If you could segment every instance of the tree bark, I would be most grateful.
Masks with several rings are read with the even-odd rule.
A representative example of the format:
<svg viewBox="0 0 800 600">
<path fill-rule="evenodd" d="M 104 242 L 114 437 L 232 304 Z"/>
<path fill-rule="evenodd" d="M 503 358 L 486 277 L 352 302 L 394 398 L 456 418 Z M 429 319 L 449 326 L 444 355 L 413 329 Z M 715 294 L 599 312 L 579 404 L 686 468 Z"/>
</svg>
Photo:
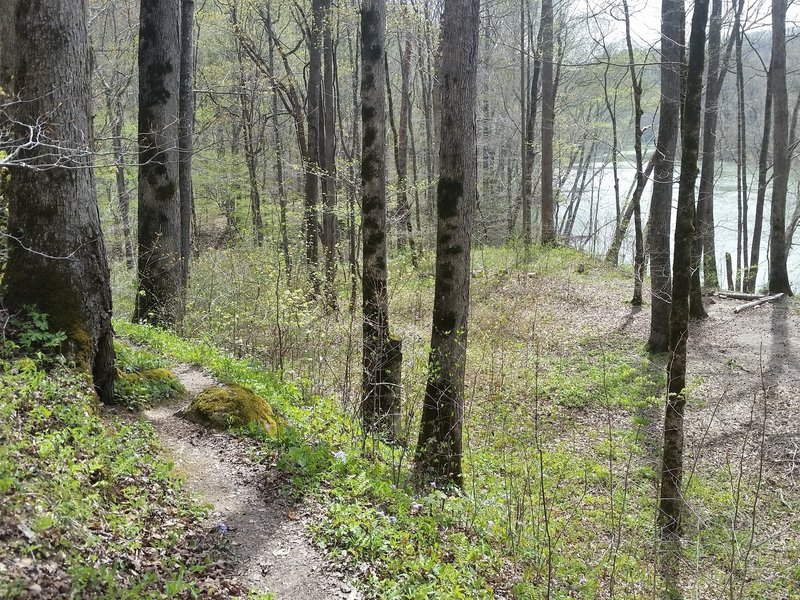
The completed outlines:
<svg viewBox="0 0 800 600">
<path fill-rule="evenodd" d="M 275 41 L 270 33 L 269 36 L 268 48 L 269 76 L 271 86 L 272 130 L 275 147 L 275 173 L 278 196 L 279 212 L 280 244 L 287 276 L 287 282 L 291 285 L 292 277 L 292 262 L 289 248 L 286 194 L 283 169 L 284 152 L 278 117 L 278 96 L 279 92 L 277 84 L 275 61 Z M 266 25 L 269 33 L 272 29 L 271 2 L 266 6 Z"/>
<path fill-rule="evenodd" d="M 333 311 L 337 310 L 337 298 L 335 286 L 336 264 L 336 249 L 338 234 L 338 224 L 336 216 L 336 206 L 337 202 L 335 153 L 336 145 L 335 116 L 336 112 L 334 53 L 332 29 L 331 0 L 323 0 L 323 18 L 324 22 L 322 34 L 323 44 L 323 63 L 322 116 L 324 136 L 321 153 L 323 172 L 322 192 L 323 200 L 323 223 L 322 238 L 325 255 L 325 304 L 327 309 Z"/>
<path fill-rule="evenodd" d="M 745 277 L 744 291 L 754 293 L 759 266 L 761 238 L 763 223 L 763 215 L 767 189 L 769 164 L 769 153 L 771 137 L 772 115 L 773 102 L 772 97 L 773 82 L 772 71 L 771 63 L 767 75 L 764 110 L 764 119 L 761 144 L 758 161 L 758 169 L 757 190 L 750 262 Z"/>
<path fill-rule="evenodd" d="M 678 133 L 680 129 L 681 65 L 683 61 L 684 19 L 684 9 L 683 0 L 663 0 L 661 5 L 662 17 L 661 46 L 661 83 L 660 114 L 655 154 L 654 179 L 650 212 L 650 227 L 648 235 L 651 277 L 651 319 L 648 350 L 654 353 L 666 352 L 669 344 L 669 322 L 671 295 L 670 252 L 671 207 L 673 188 L 673 175 Z"/>
<path fill-rule="evenodd" d="M 632 40 L 630 28 L 630 15 L 627 0 L 623 0 L 623 6 L 625 15 L 626 43 L 628 54 L 628 68 L 632 86 L 634 110 L 634 143 L 636 162 L 636 186 L 632 197 L 635 233 L 634 252 L 634 289 L 631 302 L 633 306 L 641 306 L 642 300 L 644 269 L 644 245 L 641 218 L 641 199 L 647 179 L 644 168 L 643 160 L 642 141 L 643 132 L 641 123 L 643 112 L 641 104 L 642 90 L 641 76 L 637 77 L 636 72 Z M 628 228 L 626 224 L 623 230 Z"/>
<path fill-rule="evenodd" d="M 179 182 L 181 233 L 182 286 L 185 292 L 190 269 L 193 201 L 192 173 L 193 133 L 195 114 L 194 79 L 194 20 L 195 4 L 194 0 L 181 0 L 180 80 L 179 87 L 179 113 L 180 117 L 179 138 L 180 161 L 179 166 Z"/>
<path fill-rule="evenodd" d="M 790 166 L 788 140 L 788 125 L 789 115 L 786 76 L 786 20 L 787 0 L 772 0 L 772 66 L 774 131 L 773 136 L 773 155 L 774 167 L 773 192 L 771 206 L 770 235 L 769 289 L 773 293 L 783 292 L 792 295 L 787 268 L 787 254 L 785 230 L 785 215 L 789 173 Z"/>
<path fill-rule="evenodd" d="M 542 125 L 541 134 L 542 138 L 541 163 L 541 244 L 550 244 L 555 242 L 555 232 L 553 216 L 554 209 L 553 172 L 553 154 L 555 85 L 553 70 L 553 29 L 554 21 L 552 0 L 542 0 L 541 26 L 542 30 L 542 45 L 541 49 L 542 65 Z"/>
<path fill-rule="evenodd" d="M 705 31 L 708 15 L 708 0 L 696 0 L 692 21 L 682 127 L 682 150 L 674 251 L 672 301 L 669 323 L 669 382 L 664 426 L 663 451 L 658 522 L 662 539 L 677 540 L 680 528 L 682 503 L 681 490 L 683 467 L 684 412 L 685 402 L 687 348 L 689 330 L 689 301 L 691 270 L 691 258 L 694 235 L 695 187 L 698 172 L 698 165 L 703 71 L 705 54 Z"/>
<path fill-rule="evenodd" d="M 704 282 L 707 287 L 714 288 L 719 286 L 716 261 L 714 219 L 714 192 L 716 137 L 716 132 L 718 117 L 718 105 L 724 76 L 727 71 L 720 68 L 720 57 L 722 14 L 722 0 L 713 0 L 708 39 L 708 62 L 704 120 L 703 127 L 702 163 L 697 204 L 698 239 L 696 243 L 697 256 L 701 257 Z"/>
<path fill-rule="evenodd" d="M 180 319 L 182 310 L 181 221 L 178 164 L 179 80 L 180 70 L 180 3 L 168 0 L 142 0 L 140 12 L 139 72 L 139 113 L 138 132 L 139 154 L 138 199 L 138 289 L 134 319 L 165 327 L 174 326 Z"/>
<path fill-rule="evenodd" d="M 314 295 L 319 296 L 321 289 L 319 273 L 318 226 L 318 207 L 320 160 L 320 136 L 323 124 L 320 106 L 322 78 L 321 35 L 323 24 L 323 0 L 312 0 L 313 21 L 307 32 L 309 59 L 306 106 L 308 130 L 307 139 L 307 154 L 305 158 L 305 185 L 304 218 L 306 266 Z"/>
<path fill-rule="evenodd" d="M 520 97 L 520 144 L 521 198 L 523 241 L 527 246 L 532 242 L 531 211 L 530 193 L 528 183 L 531 178 L 530 174 L 533 165 L 528 161 L 527 142 L 527 133 L 530 126 L 526 105 L 528 101 L 528 90 L 526 74 L 527 48 L 526 39 L 526 27 L 527 15 L 525 0 L 521 0 L 519 4 L 520 8 L 519 17 L 520 30 L 519 41 L 519 61 L 520 83 L 519 91 Z"/>
<path fill-rule="evenodd" d="M 258 156 L 260 152 L 258 135 L 254 128 L 257 120 L 256 107 L 257 89 L 249 88 L 249 78 L 245 69 L 243 39 L 240 34 L 235 40 L 238 71 L 238 95 L 240 114 L 240 123 L 243 136 L 244 157 L 248 175 L 249 198 L 252 229 L 252 238 L 254 247 L 262 247 L 264 238 L 264 226 L 261 205 L 261 195 L 258 174 Z M 232 5 L 230 12 L 231 24 L 236 32 L 241 27 L 236 6 Z"/>
<path fill-rule="evenodd" d="M 135 267 L 130 218 L 130 191 L 128 190 L 125 173 L 125 156 L 122 138 L 124 112 L 120 96 L 115 97 L 110 89 L 106 87 L 106 105 L 111 123 L 112 149 L 114 157 L 115 182 L 117 190 L 117 206 L 123 231 L 123 242 L 126 265 L 129 270 Z"/>
<path fill-rule="evenodd" d="M 361 83 L 362 143 L 362 252 L 363 372 L 361 412 L 365 433 L 376 433 L 395 440 L 399 432 L 399 389 L 391 383 L 391 373 L 387 373 L 388 359 L 392 345 L 389 330 L 387 271 L 386 212 L 386 137 L 385 56 L 385 25 L 386 11 L 385 0 L 364 0 L 361 13 L 361 53 L 362 75 Z"/>
<path fill-rule="evenodd" d="M 406 34 L 401 57 L 401 84 L 399 126 L 396 142 L 396 167 L 398 178 L 398 249 L 402 250 L 407 247 L 410 252 L 413 266 L 417 267 L 417 261 L 411 216 L 411 211 L 408 199 L 408 165 L 409 135 L 411 111 L 411 65 L 413 46 L 412 38 Z"/>
<path fill-rule="evenodd" d="M 437 187 L 437 226 L 435 282 L 431 346 L 428 364 L 428 377 L 415 460 L 416 474 L 420 482 L 438 481 L 458 485 L 462 484 L 462 435 L 470 276 L 471 234 L 477 197 L 476 118 L 477 88 L 477 55 L 479 20 L 479 0 L 445 0 L 442 28 L 442 62 L 440 76 L 442 91 L 442 117 L 440 153 L 439 157 L 440 175 Z"/>
<path fill-rule="evenodd" d="M 12 126 L 16 139 L 27 138 L 27 127 L 43 121 L 43 142 L 20 152 L 19 157 L 26 166 L 11 166 L 7 190 L 9 202 L 9 256 L 3 281 L 4 303 L 10 313 L 21 313 L 28 304 L 49 315 L 50 328 L 66 332 L 67 340 L 61 351 L 92 375 L 95 388 L 102 402 L 113 402 L 115 376 L 110 279 L 95 190 L 91 156 L 92 125 L 91 118 L 91 59 L 86 20 L 87 0 L 26 0 L 12 5 L 13 12 L 4 16 L 14 33 L 0 40 L 0 63 L 12 65 L 13 81 L 0 81 L 6 90 L 20 98 L 10 109 L 15 122 Z"/>
</svg>

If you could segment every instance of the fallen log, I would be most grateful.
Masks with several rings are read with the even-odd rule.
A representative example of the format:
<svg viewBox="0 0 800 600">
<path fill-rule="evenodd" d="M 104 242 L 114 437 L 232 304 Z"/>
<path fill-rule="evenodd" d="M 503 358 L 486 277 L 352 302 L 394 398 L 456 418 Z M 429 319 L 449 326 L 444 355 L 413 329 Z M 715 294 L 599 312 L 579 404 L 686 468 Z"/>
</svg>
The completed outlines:
<svg viewBox="0 0 800 600">
<path fill-rule="evenodd" d="M 734 308 L 734 313 L 737 314 L 742 311 L 751 308 L 770 302 L 777 300 L 783 297 L 785 295 L 783 293 L 779 293 L 774 295 L 764 297 L 741 305 Z"/>
<path fill-rule="evenodd" d="M 716 293 L 720 297 L 735 299 L 750 300 L 756 300 L 761 299 L 767 296 L 767 294 L 755 294 L 738 292 L 722 290 Z"/>
</svg>

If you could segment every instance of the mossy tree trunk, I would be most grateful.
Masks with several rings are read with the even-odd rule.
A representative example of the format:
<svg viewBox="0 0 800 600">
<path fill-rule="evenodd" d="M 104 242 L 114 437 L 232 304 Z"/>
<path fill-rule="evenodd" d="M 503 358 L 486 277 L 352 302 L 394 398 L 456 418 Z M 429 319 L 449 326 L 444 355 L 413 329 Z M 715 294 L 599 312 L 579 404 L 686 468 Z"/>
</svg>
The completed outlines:
<svg viewBox="0 0 800 600">
<path fill-rule="evenodd" d="M 696 0 L 692 22 L 682 128 L 682 148 L 674 252 L 672 298 L 669 326 L 669 379 L 663 439 L 663 454 L 658 522 L 663 539 L 676 540 L 680 526 L 682 502 L 681 489 L 683 462 L 684 417 L 690 286 L 694 233 L 695 187 L 698 173 L 699 142 L 701 123 L 701 105 L 703 72 L 705 55 L 705 30 L 708 17 L 708 0 Z"/>
<path fill-rule="evenodd" d="M 138 130 L 139 160 L 138 195 L 138 289 L 134 319 L 166 327 L 174 326 L 179 320 L 182 310 L 181 214 L 179 184 L 178 124 L 179 120 L 180 28 L 180 3 L 175 0 L 141 0 L 139 50 L 139 107 Z"/>
<path fill-rule="evenodd" d="M 415 462 L 416 471 L 419 481 L 438 481 L 458 485 L 462 484 L 462 438 L 465 370 L 469 303 L 471 238 L 477 195 L 476 114 L 477 86 L 477 54 L 479 19 L 479 0 L 445 0 L 442 22 L 442 60 L 439 78 L 442 87 L 441 138 L 439 159 L 440 173 L 437 188 L 437 223 L 434 303 L 430 354 L 428 362 L 428 375 Z"/>
<path fill-rule="evenodd" d="M 387 244 L 386 227 L 387 213 L 386 190 L 386 94 L 384 85 L 385 73 L 385 27 L 386 11 L 385 0 L 365 0 L 361 12 L 361 105 L 363 134 L 361 167 L 362 185 L 362 245 L 363 373 L 361 411 L 365 433 L 378 433 L 392 439 L 398 435 L 399 417 L 399 387 L 384 380 L 392 343 L 389 333 L 387 274 Z"/>
<path fill-rule="evenodd" d="M 671 295 L 670 250 L 671 211 L 673 188 L 673 175 L 678 133 L 680 128 L 681 66 L 683 62 L 684 23 L 685 17 L 683 0 L 663 0 L 661 7 L 662 20 L 661 41 L 661 82 L 659 123 L 655 153 L 654 178 L 650 212 L 650 223 L 648 235 L 651 279 L 651 321 L 648 348 L 652 353 L 667 352 L 669 341 L 670 299 Z"/>
<path fill-rule="evenodd" d="M 113 401 L 114 361 L 111 295 L 108 266 L 100 222 L 91 161 L 91 62 L 86 20 L 87 0 L 26 0 L 15 4 L 6 18 L 12 21 L 15 35 L 0 41 L 3 62 L 13 63 L 13 88 L 8 90 L 22 99 L 11 107 L 15 138 L 27 140 L 30 128 L 45 123 L 38 131 L 44 136 L 41 143 L 23 150 L 17 157 L 26 165 L 12 167 L 8 188 L 9 206 L 9 256 L 3 287 L 5 306 L 13 313 L 21 312 L 26 305 L 35 305 L 50 316 L 51 328 L 65 331 L 68 338 L 63 351 L 92 374 L 95 386 L 102 402 Z"/>
</svg>

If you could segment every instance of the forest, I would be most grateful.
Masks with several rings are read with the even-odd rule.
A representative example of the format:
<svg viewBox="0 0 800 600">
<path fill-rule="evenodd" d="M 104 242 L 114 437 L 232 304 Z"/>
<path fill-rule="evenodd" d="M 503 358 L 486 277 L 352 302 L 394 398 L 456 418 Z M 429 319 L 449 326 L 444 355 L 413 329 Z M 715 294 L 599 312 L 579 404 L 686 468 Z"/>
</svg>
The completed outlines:
<svg viewBox="0 0 800 600">
<path fill-rule="evenodd" d="M 3 0 L 0 4 L 0 597 L 18 599 L 606 599 L 800 600 L 800 361 L 793 347 L 800 338 L 800 254 L 793 249 L 799 221 L 800 12 L 791 0 L 290 0 Z"/>
</svg>

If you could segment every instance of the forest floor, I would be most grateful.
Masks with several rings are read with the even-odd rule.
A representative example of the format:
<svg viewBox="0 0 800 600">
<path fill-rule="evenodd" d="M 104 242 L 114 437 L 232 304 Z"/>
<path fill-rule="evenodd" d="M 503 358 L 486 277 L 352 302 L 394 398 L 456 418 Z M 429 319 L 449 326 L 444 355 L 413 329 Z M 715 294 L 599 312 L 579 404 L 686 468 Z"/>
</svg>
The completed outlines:
<svg viewBox="0 0 800 600">
<path fill-rule="evenodd" d="M 454 598 L 538 600 L 549 597 L 638 599 L 659 597 L 659 542 L 655 533 L 666 356 L 650 356 L 643 350 L 650 322 L 649 297 L 642 308 L 629 305 L 630 275 L 566 249 L 543 250 L 519 265 L 501 248 L 473 272 L 467 375 L 465 489 L 414 488 L 408 463 L 411 450 L 361 438 L 357 415 L 358 319 L 346 313 L 320 315 L 297 300 L 277 331 L 287 369 L 277 373 L 267 352 L 275 339 L 269 299 L 246 285 L 264 280 L 242 269 L 242 281 L 230 286 L 239 327 L 229 335 L 224 312 L 203 312 L 202 286 L 185 338 L 157 328 L 116 322 L 119 408 L 104 408 L 104 428 L 86 414 L 92 398 L 80 376 L 56 368 L 48 373 L 28 358 L 0 365 L 0 438 L 13 441 L 0 449 L 0 543 L 0 598 L 7 580 L 15 597 L 231 597 L 252 589 L 254 598 Z M 792 298 L 734 314 L 738 301 L 706 295 L 707 319 L 690 324 L 684 492 L 686 505 L 680 582 L 686 597 L 800 600 L 800 406 L 795 395 L 800 387 L 800 305 Z M 422 271 L 393 279 L 392 316 L 404 347 L 405 428 L 411 440 L 418 427 L 418 403 L 426 377 L 432 276 Z M 285 424 L 276 438 L 257 428 L 222 434 L 176 416 L 200 390 L 220 382 L 241 384 L 269 401 Z M 49 580 L 40 574 L 50 564 L 65 566 Z M 240 349 L 244 334 L 261 354 Z"/>
<path fill-rule="evenodd" d="M 714 304 L 706 303 L 708 318 L 692 324 L 689 346 L 689 372 L 696 385 L 692 395 L 703 399 L 705 405 L 689 415 L 689 442 L 697 448 L 695 452 L 710 461 L 743 453 L 751 467 L 760 462 L 760 441 L 763 437 L 765 470 L 768 477 L 796 486 L 793 474 L 800 474 L 800 405 L 797 401 L 797 393 L 800 388 L 800 314 L 786 299 L 733 314 L 733 308 L 744 302 L 714 297 Z"/>
<path fill-rule="evenodd" d="M 215 431 L 188 421 L 178 415 L 200 391 L 219 383 L 196 366 L 180 365 L 172 370 L 186 389 L 186 395 L 144 411 L 143 416 L 151 423 L 163 445 L 166 457 L 175 464 L 177 472 L 197 499 L 213 506 L 209 524 L 221 531 L 228 540 L 235 559 L 236 575 L 240 582 L 254 591 L 273 594 L 276 600 L 321 600 L 338 598 L 357 599 L 362 596 L 344 581 L 345 577 L 341 567 L 326 560 L 319 548 L 312 544 L 305 527 L 312 510 L 310 506 L 292 503 L 283 497 L 275 465 L 252 459 L 257 443 L 249 438 Z"/>
</svg>

